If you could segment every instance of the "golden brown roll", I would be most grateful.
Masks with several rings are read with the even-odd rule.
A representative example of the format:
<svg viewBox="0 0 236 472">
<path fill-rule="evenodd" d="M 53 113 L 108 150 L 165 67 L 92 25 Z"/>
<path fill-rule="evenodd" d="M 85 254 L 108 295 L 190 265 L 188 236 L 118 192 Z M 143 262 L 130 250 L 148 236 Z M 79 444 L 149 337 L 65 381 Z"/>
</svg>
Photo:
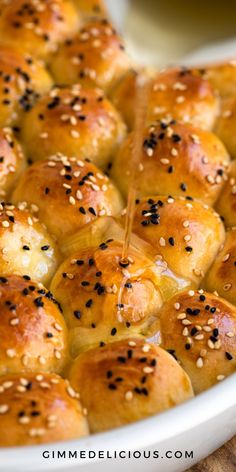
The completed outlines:
<svg viewBox="0 0 236 472">
<path fill-rule="evenodd" d="M 108 15 L 107 14 L 107 10 L 105 4 L 103 0 L 73 0 L 78 9 L 80 16 L 81 17 L 83 21 L 87 21 L 91 19 L 92 18 L 102 17 L 103 18 Z"/>
<path fill-rule="evenodd" d="M 64 41 L 68 37 L 72 36 L 77 30 L 79 26 L 79 17 L 76 9 L 72 1 L 68 0 L 0 0 L 0 29 L 1 43 L 15 46 L 25 52 L 32 54 L 36 57 L 43 59 L 47 59 L 56 50 L 58 45 Z"/>
<path fill-rule="evenodd" d="M 155 120 L 164 118 L 171 119 L 175 119 L 184 122 L 189 122 L 198 127 L 205 129 L 212 129 L 219 110 L 219 99 L 210 83 L 202 77 L 200 72 L 196 70 L 191 70 L 184 68 L 176 68 L 174 69 L 168 69 L 158 74 L 151 84 L 149 100 L 148 115 L 148 122 L 151 123 Z"/>
<path fill-rule="evenodd" d="M 20 208 L 16 208 L 13 204 L 5 204 L 3 201 L 0 205 L 0 269 L 1 275 L 16 274 L 21 275 L 28 274 L 32 279 L 47 285 L 51 279 L 57 267 L 60 257 L 58 250 L 54 241 L 45 228 L 31 212 L 25 209 L 25 205 L 20 205 Z"/>
<path fill-rule="evenodd" d="M 89 426 L 92 433 L 102 431 L 121 426 L 140 419 L 159 413 L 193 397 L 192 387 L 189 379 L 185 372 L 169 354 L 160 348 L 136 338 L 128 338 L 123 340 L 90 350 L 80 355 L 72 366 L 69 378 L 74 388 L 79 390 L 82 403 L 87 408 Z"/>
<path fill-rule="evenodd" d="M 119 111 L 128 127 L 129 131 L 130 130 L 134 129 L 135 117 L 137 114 L 137 79 L 139 79 L 143 82 L 147 84 L 150 80 L 156 76 L 156 70 L 150 67 L 144 67 L 140 69 L 135 68 L 135 70 L 131 68 L 118 82 L 113 88 L 110 95 L 110 98 L 112 102 Z"/>
<path fill-rule="evenodd" d="M 41 221 L 45 223 L 51 233 L 59 239 L 81 228 L 90 222 L 101 216 L 108 215 L 115 215 L 119 214 L 122 208 L 122 200 L 118 191 L 109 179 L 91 163 L 78 159 L 75 157 L 69 158 L 59 154 L 41 161 L 28 168 L 19 181 L 13 195 L 13 202 L 26 202 L 34 205 L 35 210 Z"/>
<path fill-rule="evenodd" d="M 10 373 L 19 373 L 22 371 L 38 371 L 55 372 L 60 373 L 68 361 L 68 336 L 66 324 L 61 312 L 60 306 L 53 296 L 51 292 L 47 291 L 44 286 L 33 281 L 28 275 L 23 276 L 9 275 L 0 277 L 0 311 L 1 315 L 0 332 L 0 375 L 4 375 Z"/>
<path fill-rule="evenodd" d="M 219 90 L 220 96 L 224 97 L 232 95 L 236 93 L 236 61 L 232 59 L 232 61 L 220 63 L 213 64 L 203 68 L 201 71 L 203 75 L 203 77 L 207 79 L 218 92 Z"/>
<path fill-rule="evenodd" d="M 180 362 L 182 366 L 189 376 L 192 382 L 195 393 L 199 393 L 215 384 L 236 371 L 236 346 L 235 342 L 236 332 L 236 308 L 225 300 L 202 290 L 182 293 L 169 300 L 164 306 L 160 314 L 160 319 L 162 343 L 162 347 L 169 350 Z"/>
<path fill-rule="evenodd" d="M 137 201 L 133 227 L 133 231 L 155 248 L 157 255 L 167 263 L 170 269 L 178 275 L 191 280 L 198 285 L 206 273 L 213 261 L 221 245 L 224 241 L 225 235 L 224 227 L 220 218 L 211 208 L 197 201 L 193 201 L 190 196 L 185 198 L 181 197 L 151 196 Z"/>
<path fill-rule="evenodd" d="M 120 79 L 120 80 L 116 85 L 112 91 L 110 98 L 115 107 L 118 109 L 127 125 L 129 130 L 133 130 L 135 119 L 135 115 L 136 89 L 137 73 L 134 69 L 130 69 L 124 77 Z"/>
<path fill-rule="evenodd" d="M 33 109 L 26 115 L 23 123 L 21 136 L 29 158 L 34 161 L 50 156 L 55 153 L 60 152 L 69 156 L 75 156 L 78 158 L 89 158 L 100 167 L 104 167 L 112 157 L 123 138 L 125 133 L 125 126 L 122 121 L 119 114 L 108 100 L 104 98 L 103 93 L 97 89 L 82 89 L 79 85 L 75 85 L 70 88 L 61 89 L 55 88 L 47 95 L 39 100 Z"/>
<path fill-rule="evenodd" d="M 85 416 L 86 412 L 82 407 L 79 400 L 79 396 L 70 385 L 68 381 L 55 374 L 47 374 L 39 372 L 37 373 L 32 373 L 13 375 L 7 375 L 0 378 L 0 429 L 9 434 L 1 434 L 0 442 L 0 446 L 4 447 L 34 445 L 65 440 L 73 439 L 88 435 L 89 434 L 87 420 Z"/>
<path fill-rule="evenodd" d="M 214 262 L 207 275 L 204 285 L 208 291 L 212 291 L 216 290 L 219 295 L 225 298 L 236 306 L 236 228 L 233 228 L 226 233 L 226 238 L 225 243 L 222 249 L 216 258 Z"/>
<path fill-rule="evenodd" d="M 1 45 L 0 48 L 0 127 L 6 126 L 18 123 L 23 113 L 29 111 L 33 104 L 40 94 L 47 92 L 52 87 L 52 79 L 41 63 L 33 59 L 30 55 L 21 53 L 15 49 Z"/>
<path fill-rule="evenodd" d="M 154 194 L 178 195 L 182 196 L 186 194 L 199 199 L 210 205 L 214 204 L 223 186 L 224 181 L 227 177 L 227 170 L 229 166 L 229 156 L 223 144 L 213 133 L 196 128 L 189 124 L 182 124 L 174 122 L 167 123 L 161 121 L 143 130 L 143 149 L 136 178 L 137 178 L 138 195 L 143 196 Z M 135 135 L 133 131 L 125 140 L 119 149 L 112 168 L 112 175 L 123 194 L 127 196 L 129 189 Z"/>
<path fill-rule="evenodd" d="M 56 82 L 56 83 L 70 85 L 78 82 L 85 86 L 98 86 L 107 93 L 111 90 L 131 66 L 131 62 L 125 51 L 123 41 L 114 28 L 106 19 L 90 21 L 83 27 L 78 34 L 71 39 L 66 41 L 59 49 L 52 61 L 51 66 L 51 70 Z"/>
<path fill-rule="evenodd" d="M 228 179 L 221 193 L 216 205 L 216 209 L 223 218 L 226 226 L 236 226 L 236 161 L 232 161 L 230 168 L 230 171 Z"/>
<path fill-rule="evenodd" d="M 129 258 L 126 262 L 122 260 L 122 253 L 123 243 L 109 239 L 98 246 L 85 249 L 75 253 L 63 262 L 52 281 L 51 290 L 62 306 L 64 315 L 70 328 L 74 330 L 73 354 L 77 354 L 85 346 L 98 345 L 102 342 L 133 334 L 140 334 L 149 332 L 153 323 L 162 304 L 162 299 L 159 287 L 161 283 L 161 274 L 154 262 L 143 253 L 132 246 L 129 251 Z"/>
<path fill-rule="evenodd" d="M 12 129 L 8 127 L 4 127 L 6 128 L 0 129 L 0 197 L 4 199 L 8 197 L 14 186 L 17 180 L 20 176 L 23 171 L 26 167 L 26 160 L 24 155 L 23 150 L 20 144 L 15 138 Z"/>
<path fill-rule="evenodd" d="M 215 132 L 224 143 L 233 159 L 236 159 L 236 98 L 234 94 L 233 96 L 225 99 L 222 104 L 221 113 L 216 123 Z"/>
</svg>

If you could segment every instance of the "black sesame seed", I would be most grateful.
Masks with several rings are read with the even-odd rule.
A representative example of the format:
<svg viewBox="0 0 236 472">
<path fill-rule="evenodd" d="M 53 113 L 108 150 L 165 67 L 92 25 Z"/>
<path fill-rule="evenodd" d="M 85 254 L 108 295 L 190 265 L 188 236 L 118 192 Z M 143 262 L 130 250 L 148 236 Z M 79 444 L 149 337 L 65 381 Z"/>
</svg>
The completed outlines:
<svg viewBox="0 0 236 472">
<path fill-rule="evenodd" d="M 115 336 L 117 332 L 117 329 L 116 328 L 112 328 L 111 333 L 112 336 Z"/>
<path fill-rule="evenodd" d="M 121 363 L 125 363 L 126 362 L 126 358 L 123 356 L 118 356 L 117 360 Z"/>
<path fill-rule="evenodd" d="M 226 355 L 227 360 L 232 360 L 233 358 L 233 357 L 229 352 L 225 352 L 225 357 Z"/>
<path fill-rule="evenodd" d="M 90 298 L 86 303 L 86 307 L 89 308 L 92 306 L 93 302 L 92 298 L 91 300 Z"/>
<path fill-rule="evenodd" d="M 35 299 L 34 302 L 37 307 L 42 307 L 44 306 L 44 302 L 42 301 L 42 297 L 39 297 Z"/>
<path fill-rule="evenodd" d="M 48 245 L 44 245 L 46 246 L 42 246 L 41 249 L 42 251 L 46 251 L 51 247 Z"/>
<path fill-rule="evenodd" d="M 74 314 L 75 318 L 80 319 L 81 319 L 81 311 L 77 310 L 75 310 L 73 314 Z"/>
<path fill-rule="evenodd" d="M 175 241 L 173 237 L 170 237 L 169 240 L 168 239 L 170 245 L 173 246 L 175 245 Z"/>
</svg>

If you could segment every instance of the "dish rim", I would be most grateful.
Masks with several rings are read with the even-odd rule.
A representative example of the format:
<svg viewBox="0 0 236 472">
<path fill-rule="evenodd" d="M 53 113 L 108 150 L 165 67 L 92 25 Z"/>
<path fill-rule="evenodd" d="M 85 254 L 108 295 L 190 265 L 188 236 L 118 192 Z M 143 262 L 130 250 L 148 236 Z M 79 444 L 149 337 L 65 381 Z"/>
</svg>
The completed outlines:
<svg viewBox="0 0 236 472">
<path fill-rule="evenodd" d="M 31 464 L 33 459 L 40 455 L 42 461 L 41 455 L 43 451 L 69 451 L 73 450 L 82 451 L 89 449 L 95 451 L 104 450 L 104 444 L 106 451 L 123 450 L 127 450 L 126 446 L 122 448 L 122 444 L 128 444 L 128 450 L 134 451 L 155 445 L 160 444 L 164 441 L 169 440 L 212 420 L 218 416 L 222 415 L 225 411 L 236 407 L 236 373 L 235 373 L 206 391 L 187 401 L 177 406 L 166 411 L 124 426 L 100 433 L 90 435 L 83 438 L 43 444 L 35 446 L 23 446 L 4 448 L 0 448 L 0 460 L 1 466 L 8 468 L 17 464 L 18 467 L 22 465 L 26 466 Z M 60 462 L 55 459 L 54 464 L 49 461 L 45 460 L 45 464 L 40 462 L 40 470 L 44 470 L 47 467 L 52 470 L 55 466 L 59 469 L 68 465 L 72 466 L 81 464 L 78 459 L 68 458 Z M 91 463 L 91 459 L 87 457 L 82 460 L 83 465 Z M 96 458 L 93 463 L 97 462 L 101 459 Z M 236 423 L 236 417 L 231 420 Z"/>
</svg>

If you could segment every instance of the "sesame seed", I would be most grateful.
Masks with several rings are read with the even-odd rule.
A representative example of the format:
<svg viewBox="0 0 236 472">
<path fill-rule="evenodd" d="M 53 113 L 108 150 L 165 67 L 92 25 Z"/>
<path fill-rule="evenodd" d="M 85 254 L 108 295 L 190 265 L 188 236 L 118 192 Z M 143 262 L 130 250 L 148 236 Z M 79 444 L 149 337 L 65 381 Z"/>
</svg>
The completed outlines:
<svg viewBox="0 0 236 472">
<path fill-rule="evenodd" d="M 133 395 L 132 391 L 127 391 L 125 394 L 125 398 L 127 401 L 131 401 L 133 399 Z"/>
<path fill-rule="evenodd" d="M 9 358 L 14 358 L 16 355 L 16 351 L 13 349 L 8 349 L 7 348 L 6 353 Z"/>
<path fill-rule="evenodd" d="M 152 373 L 154 370 L 152 367 L 146 366 L 143 368 L 143 372 L 147 374 Z"/>
<path fill-rule="evenodd" d="M 196 364 L 197 368 L 202 368 L 204 364 L 203 365 L 203 360 L 200 356 L 197 360 Z"/>
<path fill-rule="evenodd" d="M 9 406 L 5 404 L 1 405 L 0 406 L 0 414 L 4 414 L 8 412 L 9 408 Z"/>
<path fill-rule="evenodd" d="M 217 376 L 217 381 L 221 381 L 225 379 L 225 376 L 220 374 L 220 375 Z"/>
</svg>

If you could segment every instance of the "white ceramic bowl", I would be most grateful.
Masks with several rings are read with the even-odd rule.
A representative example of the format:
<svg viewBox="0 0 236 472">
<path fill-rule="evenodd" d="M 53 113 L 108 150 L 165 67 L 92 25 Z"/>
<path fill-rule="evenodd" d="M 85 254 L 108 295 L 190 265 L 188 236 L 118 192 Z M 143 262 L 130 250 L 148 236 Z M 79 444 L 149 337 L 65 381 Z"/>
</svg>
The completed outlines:
<svg viewBox="0 0 236 472">
<path fill-rule="evenodd" d="M 92 435 L 87 438 L 41 446 L 4 449 L 0 449 L 0 471 L 5 472 L 51 472 L 56 470 L 60 472 L 111 472 L 129 471 L 142 472 L 146 469 L 149 472 L 182 472 L 209 454 L 236 434 L 236 374 L 223 381 L 223 382 L 191 400 L 171 410 L 124 427 L 101 434 Z M 89 450 L 98 453 L 98 451 L 109 451 L 110 456 L 116 451 L 144 451 L 159 451 L 160 459 L 132 459 L 128 460 L 98 459 L 69 458 L 69 451 L 77 451 L 78 457 L 80 451 L 84 451 L 87 455 Z M 57 456 L 57 451 L 65 452 L 67 458 L 55 459 L 51 458 L 53 450 Z M 185 451 L 193 451 L 193 457 L 185 458 Z M 165 457 L 167 451 L 171 451 L 172 458 Z M 180 451 L 176 456 L 183 454 L 182 458 L 174 457 L 176 451 Z M 49 458 L 43 458 L 43 454 L 46 450 Z M 8 434 L 8 431 L 1 431 L 0 434 Z"/>
</svg>

